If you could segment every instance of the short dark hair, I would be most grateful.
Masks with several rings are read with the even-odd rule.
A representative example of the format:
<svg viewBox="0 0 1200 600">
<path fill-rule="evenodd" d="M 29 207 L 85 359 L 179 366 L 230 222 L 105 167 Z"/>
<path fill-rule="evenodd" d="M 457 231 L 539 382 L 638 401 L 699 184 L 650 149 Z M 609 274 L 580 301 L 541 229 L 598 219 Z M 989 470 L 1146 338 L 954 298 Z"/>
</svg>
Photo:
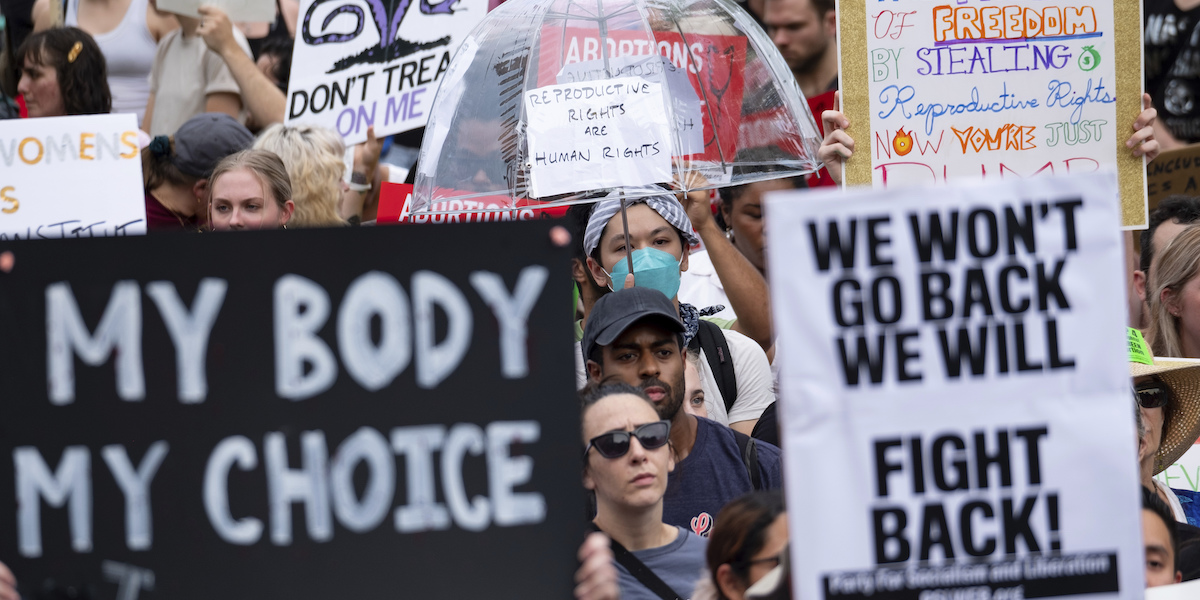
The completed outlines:
<svg viewBox="0 0 1200 600">
<path fill-rule="evenodd" d="M 261 47 L 259 56 L 273 56 L 277 59 L 271 74 L 279 83 L 278 85 L 286 95 L 289 84 L 293 56 L 294 42 L 291 38 L 278 37 L 280 38 L 268 38 Z"/>
<path fill-rule="evenodd" d="M 729 564 L 736 576 L 747 583 L 751 558 L 763 549 L 766 541 L 766 532 L 777 517 L 785 512 L 786 508 L 782 492 L 778 489 L 752 492 L 735 499 L 722 508 L 716 519 L 716 524 L 709 537 L 709 542 L 706 552 L 707 565 L 720 599 L 725 597 L 717 584 L 717 571 L 721 564 Z"/>
<path fill-rule="evenodd" d="M 1172 551 L 1172 556 L 1178 556 L 1179 546 L 1177 537 L 1176 522 L 1173 516 L 1171 509 L 1158 495 L 1156 491 L 1148 487 L 1142 486 L 1142 506 L 1143 510 L 1149 510 L 1160 518 L 1163 522 L 1169 534 Z M 1176 565 L 1171 565 L 1172 572 L 1178 570 Z"/>
<path fill-rule="evenodd" d="M 829 11 L 836 10 L 836 0 L 810 0 L 818 16 L 823 16 L 829 12 Z"/>
<path fill-rule="evenodd" d="M 1172 195 L 1162 200 L 1156 209 L 1150 213 L 1147 229 L 1141 232 L 1140 237 L 1141 252 L 1140 259 L 1140 269 L 1148 279 L 1150 275 L 1149 270 L 1155 251 L 1153 244 L 1153 237 L 1158 226 L 1165 222 L 1172 221 L 1185 225 L 1200 221 L 1200 197 L 1184 195 Z"/>
<path fill-rule="evenodd" d="M 82 30 L 74 27 L 62 27 L 35 33 L 27 37 L 16 53 L 17 68 L 23 68 L 27 58 L 35 64 L 53 68 L 56 73 L 60 93 L 67 115 L 110 114 L 112 107 L 112 99 L 108 83 L 105 57 L 92 37 Z M 72 56 L 75 45 L 80 44 L 80 50 Z"/>
</svg>

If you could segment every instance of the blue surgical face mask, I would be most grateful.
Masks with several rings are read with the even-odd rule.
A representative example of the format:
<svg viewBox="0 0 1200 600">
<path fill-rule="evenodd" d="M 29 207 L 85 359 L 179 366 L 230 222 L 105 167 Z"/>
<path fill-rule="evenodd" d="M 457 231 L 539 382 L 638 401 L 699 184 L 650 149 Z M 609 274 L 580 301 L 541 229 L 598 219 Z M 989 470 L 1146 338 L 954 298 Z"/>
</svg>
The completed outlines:
<svg viewBox="0 0 1200 600">
<path fill-rule="evenodd" d="M 670 253 L 653 248 L 642 248 L 631 253 L 634 267 L 635 285 L 657 290 L 673 300 L 680 288 L 680 272 L 682 257 L 678 260 Z M 628 259 L 622 258 L 608 274 L 610 278 L 609 288 L 614 291 L 616 286 L 623 286 L 628 273 Z"/>
</svg>

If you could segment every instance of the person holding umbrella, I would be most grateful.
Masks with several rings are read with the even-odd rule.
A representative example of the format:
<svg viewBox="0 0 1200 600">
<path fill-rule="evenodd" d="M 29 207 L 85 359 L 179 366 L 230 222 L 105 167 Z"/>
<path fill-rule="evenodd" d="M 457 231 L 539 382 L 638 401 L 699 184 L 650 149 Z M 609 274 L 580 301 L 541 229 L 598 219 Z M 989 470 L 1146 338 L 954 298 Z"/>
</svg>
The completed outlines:
<svg viewBox="0 0 1200 600">
<path fill-rule="evenodd" d="M 773 381 L 766 355 L 761 347 L 736 329 L 724 330 L 702 319 L 700 310 L 677 299 L 682 271 L 687 270 L 689 248 L 696 241 L 688 211 L 673 195 L 664 195 L 626 201 L 626 219 L 621 218 L 621 198 L 609 198 L 598 203 L 590 216 L 584 236 L 584 247 L 589 273 L 599 286 L 614 290 L 628 285 L 629 263 L 633 262 L 633 285 L 655 289 L 670 299 L 685 327 L 684 344 L 699 349 L 701 373 L 709 418 L 750 436 L 761 414 L 774 400 Z M 766 297 L 765 283 L 745 258 L 721 235 L 714 222 L 710 224 L 717 235 L 711 236 L 710 255 L 717 252 L 717 238 L 725 243 L 724 254 L 747 263 L 741 274 L 757 276 L 762 288 L 760 298 Z M 720 268 L 721 264 L 715 255 L 712 262 Z M 726 288 L 737 287 L 731 281 Z M 627 222 L 628 238 L 624 235 Z"/>
</svg>

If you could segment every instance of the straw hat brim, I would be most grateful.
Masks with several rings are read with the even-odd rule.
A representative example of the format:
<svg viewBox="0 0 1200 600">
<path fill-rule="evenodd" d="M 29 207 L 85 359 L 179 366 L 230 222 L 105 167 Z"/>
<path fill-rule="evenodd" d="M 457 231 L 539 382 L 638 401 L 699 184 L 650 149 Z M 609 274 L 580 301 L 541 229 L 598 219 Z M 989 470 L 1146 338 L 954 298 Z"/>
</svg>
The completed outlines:
<svg viewBox="0 0 1200 600">
<path fill-rule="evenodd" d="M 1156 376 L 1169 386 L 1172 392 L 1172 403 L 1166 408 L 1171 411 L 1168 429 L 1162 433 L 1160 446 L 1156 458 L 1155 475 L 1173 464 L 1188 451 L 1200 436 L 1200 360 L 1155 357 L 1153 365 L 1130 362 L 1130 377 Z"/>
</svg>

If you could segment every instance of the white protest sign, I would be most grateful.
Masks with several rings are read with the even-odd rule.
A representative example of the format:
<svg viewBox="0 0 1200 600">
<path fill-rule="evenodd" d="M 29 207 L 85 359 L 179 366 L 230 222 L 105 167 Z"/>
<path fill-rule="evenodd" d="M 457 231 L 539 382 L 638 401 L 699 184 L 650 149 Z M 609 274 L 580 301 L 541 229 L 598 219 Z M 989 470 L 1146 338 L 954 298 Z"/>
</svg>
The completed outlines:
<svg viewBox="0 0 1200 600">
<path fill-rule="evenodd" d="M 276 18 L 276 3 L 272 0 L 157 0 L 156 7 L 160 10 L 200 19 L 198 8 L 203 5 L 213 6 L 224 11 L 232 21 L 250 23 L 274 22 Z"/>
<path fill-rule="evenodd" d="M 536 198 L 591 189 L 625 186 L 651 185 L 671 181 L 671 128 L 668 123 L 661 84 L 636 77 L 623 77 L 593 82 L 583 82 L 540 87 L 525 93 L 525 101 L 531 194 Z"/>
<path fill-rule="evenodd" d="M 675 116 L 675 128 L 680 144 L 677 155 L 690 155 L 704 152 L 703 128 L 696 125 L 702 122 L 701 104 L 700 99 L 686 72 L 665 56 L 659 55 L 646 56 L 638 55 L 609 57 L 607 70 L 604 59 L 565 64 L 556 79 L 558 84 L 588 81 L 597 81 L 617 77 L 640 77 L 660 82 L 665 81 Z"/>
<path fill-rule="evenodd" d="M 145 206 L 136 117 L 131 114 L 43 118 L 0 121 L 0 240 L 120 236 L 146 233 Z"/>
<path fill-rule="evenodd" d="M 337 130 L 348 145 L 365 141 L 370 125 L 380 137 L 421 127 L 427 123 L 439 82 L 447 71 L 456 48 L 487 13 L 487 0 L 449 0 L 433 3 L 428 0 L 379 1 L 375 0 L 302 0 L 287 102 L 286 124 L 309 123 Z"/>
<path fill-rule="evenodd" d="M 1089 598 L 1139 598 L 1144 584 L 1133 406 L 1127 359 L 1119 208 L 1114 175 L 1093 174 L 1026 181 L 952 183 L 934 190 L 913 188 L 801 194 L 776 192 L 767 198 L 767 237 L 775 323 L 789 350 L 781 367 L 781 410 L 791 540 L 796 596 L 813 600 L 887 600 L 1052 598 L 1087 592 Z"/>
</svg>

